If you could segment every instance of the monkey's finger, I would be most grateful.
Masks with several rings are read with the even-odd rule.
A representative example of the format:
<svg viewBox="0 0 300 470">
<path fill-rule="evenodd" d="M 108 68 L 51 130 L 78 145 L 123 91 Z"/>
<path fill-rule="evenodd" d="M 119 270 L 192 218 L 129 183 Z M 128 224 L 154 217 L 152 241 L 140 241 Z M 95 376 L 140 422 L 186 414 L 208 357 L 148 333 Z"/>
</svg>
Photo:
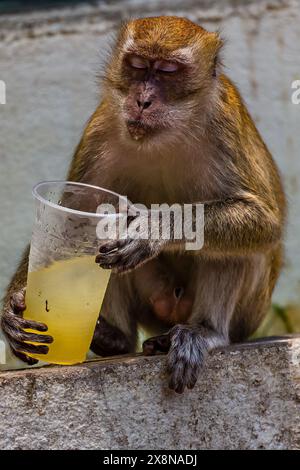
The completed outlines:
<svg viewBox="0 0 300 470">
<path fill-rule="evenodd" d="M 16 341 L 20 343 L 22 343 L 26 341 L 28 341 L 41 344 L 49 344 L 53 343 L 53 339 L 52 336 L 44 335 L 38 335 L 34 333 L 28 333 L 25 331 L 12 328 L 6 328 L 4 331 L 11 345 Z"/>
<path fill-rule="evenodd" d="M 105 269 L 110 269 L 120 263 L 122 258 L 120 254 L 116 253 L 116 254 L 109 255 L 105 255 L 101 254 L 97 255 L 96 259 L 96 263 L 98 264 Z"/>
<path fill-rule="evenodd" d="M 43 323 L 37 322 L 32 320 L 28 320 L 21 317 L 17 319 L 19 320 L 18 321 L 19 327 L 22 329 L 30 329 L 42 332 L 46 332 L 48 329 L 47 325 Z"/>
<path fill-rule="evenodd" d="M 26 341 L 37 343 L 45 344 L 49 344 L 53 343 L 53 337 L 49 335 L 41 335 L 29 332 L 23 331 L 19 331 L 16 336 L 16 339 L 22 341 L 22 342 Z"/>
<path fill-rule="evenodd" d="M 17 316 L 12 310 L 7 310 L 3 315 L 1 319 L 1 324 L 2 328 L 5 333 L 9 338 L 18 339 L 20 335 L 24 334 L 23 329 L 31 329 L 43 332 L 47 331 L 48 329 L 47 325 L 29 320 L 27 320 L 22 317 Z M 48 336 L 42 335 L 43 338 Z"/>
<path fill-rule="evenodd" d="M 127 272 L 136 268 L 140 263 L 141 265 L 142 260 L 139 261 L 139 257 L 134 255 L 134 250 L 126 250 L 126 252 L 119 251 L 113 254 L 109 254 L 105 255 L 100 253 L 96 258 L 96 263 L 100 265 L 101 268 L 106 269 L 113 269 L 117 274 L 121 274 Z"/>
<path fill-rule="evenodd" d="M 17 351 L 12 348 L 12 350 L 15 356 L 21 360 L 29 365 L 33 365 L 38 363 L 38 360 L 26 355 L 21 353 Z"/>
<path fill-rule="evenodd" d="M 128 241 L 127 239 L 121 240 L 112 240 L 100 246 L 99 251 L 99 253 L 104 254 L 109 254 L 114 252 L 118 250 L 128 243 Z"/>
<path fill-rule="evenodd" d="M 14 322 L 13 324 L 9 322 L 7 324 L 7 316 L 2 323 L 4 328 L 3 329 L 10 341 L 31 341 L 37 343 L 45 344 L 49 344 L 53 342 L 53 338 L 49 335 L 41 335 L 29 332 L 24 331 L 21 327 L 22 323 L 27 328 L 32 328 L 28 325 L 32 325 L 32 322 L 28 322 L 25 320 L 21 322 L 21 321 Z M 23 320 L 22 318 L 18 320 Z"/>
<path fill-rule="evenodd" d="M 168 353 L 166 365 L 166 369 L 168 374 L 172 375 L 176 369 L 177 368 L 178 369 L 182 367 L 182 372 L 183 374 L 184 366 L 182 360 L 179 359 L 177 354 L 175 353 L 174 348 L 171 347 L 171 348 Z"/>
<path fill-rule="evenodd" d="M 171 389 L 178 393 L 182 393 L 186 385 L 185 380 L 185 373 L 187 364 L 186 360 L 180 359 L 177 354 L 175 349 L 172 346 L 167 357 L 166 370 L 170 374 L 169 387 Z"/>
<path fill-rule="evenodd" d="M 177 393 L 181 394 L 184 390 L 186 385 L 185 381 L 184 372 L 184 365 L 180 362 L 179 362 L 171 374 L 169 382 L 169 388 Z"/>
<path fill-rule="evenodd" d="M 169 383 L 169 388 L 175 392 L 179 394 L 182 394 L 184 392 L 185 386 L 183 382 L 182 381 L 178 382 L 173 382 L 172 379 Z"/>
<path fill-rule="evenodd" d="M 11 347 L 18 352 L 24 353 L 39 354 L 47 354 L 49 350 L 48 346 L 44 345 L 35 345 L 16 340 L 10 340 Z"/>
<path fill-rule="evenodd" d="M 187 387 L 189 390 L 193 389 L 197 381 L 201 367 L 200 364 L 193 364 L 189 361 L 182 360 L 181 363 L 181 367 L 176 367 L 177 376 L 175 382 L 175 390 L 179 385 L 179 389 Z M 176 387 L 176 383 L 177 381 L 177 385 Z"/>
<path fill-rule="evenodd" d="M 169 388 L 180 394 L 184 392 L 184 388 L 193 389 L 197 381 L 198 375 L 198 371 L 194 369 L 191 365 L 187 365 L 183 363 L 178 363 L 175 370 L 171 375 L 169 383 Z"/>
<path fill-rule="evenodd" d="M 4 332 L 8 338 L 11 344 L 14 341 L 22 341 L 25 339 L 31 340 L 36 342 L 47 343 L 51 342 L 51 337 L 47 335 L 38 335 L 23 331 L 22 329 L 22 325 L 28 326 L 33 324 L 30 322 L 28 322 L 22 318 L 17 316 L 11 311 L 6 311 L 3 315 L 1 319 L 1 325 Z"/>
<path fill-rule="evenodd" d="M 192 389 L 195 387 L 198 377 L 198 374 L 194 374 L 190 379 L 188 383 L 187 384 L 187 388 L 191 390 Z"/>
</svg>

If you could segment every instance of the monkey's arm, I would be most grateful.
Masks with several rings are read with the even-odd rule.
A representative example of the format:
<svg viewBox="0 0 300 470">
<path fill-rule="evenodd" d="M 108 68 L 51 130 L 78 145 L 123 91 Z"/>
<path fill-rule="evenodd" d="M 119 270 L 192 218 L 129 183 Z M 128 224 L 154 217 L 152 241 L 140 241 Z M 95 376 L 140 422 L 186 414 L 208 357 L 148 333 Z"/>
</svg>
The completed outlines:
<svg viewBox="0 0 300 470">
<path fill-rule="evenodd" d="M 250 193 L 235 197 L 227 198 L 223 200 L 211 201 L 204 203 L 204 244 L 203 249 L 205 253 L 230 254 L 244 254 L 251 251 L 262 251 L 271 247 L 280 241 L 282 234 L 282 222 L 279 210 L 266 203 L 261 198 Z M 185 242 L 192 242 L 186 238 L 184 232 L 180 239 L 175 238 L 176 229 L 172 221 L 170 231 L 170 239 L 162 240 L 142 239 L 130 239 L 112 241 L 100 248 L 100 253 L 96 260 L 103 268 L 114 269 L 118 272 L 122 272 L 133 269 L 159 254 L 162 250 L 171 249 L 185 250 Z M 196 213 L 196 205 L 194 205 L 192 225 L 197 228 Z M 146 215 L 149 219 L 145 225 L 149 228 L 152 223 L 150 213 Z"/>
<path fill-rule="evenodd" d="M 204 251 L 221 252 L 225 254 L 242 254 L 251 251 L 262 251 L 273 246 L 280 241 L 282 234 L 282 221 L 279 211 L 268 204 L 258 197 L 249 193 L 243 197 L 229 198 L 224 200 L 209 202 L 204 204 Z"/>
<path fill-rule="evenodd" d="M 16 292 L 21 290 L 26 287 L 28 267 L 29 257 L 29 251 L 31 247 L 27 246 L 24 252 L 20 263 L 16 272 L 11 280 L 6 292 L 4 299 L 4 306 L 9 304 L 11 296 Z"/>
</svg>

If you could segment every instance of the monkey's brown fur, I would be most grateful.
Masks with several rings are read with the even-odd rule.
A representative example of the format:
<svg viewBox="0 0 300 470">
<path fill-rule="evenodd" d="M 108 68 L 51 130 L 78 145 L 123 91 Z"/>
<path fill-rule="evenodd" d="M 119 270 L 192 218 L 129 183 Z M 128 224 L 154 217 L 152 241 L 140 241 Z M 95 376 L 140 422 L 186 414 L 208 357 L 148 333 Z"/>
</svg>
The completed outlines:
<svg viewBox="0 0 300 470">
<path fill-rule="evenodd" d="M 147 354 L 169 350 L 167 361 L 170 373 L 170 387 L 179 392 L 194 386 L 205 354 L 214 347 L 245 339 L 255 331 L 266 313 L 282 262 L 282 240 L 285 218 L 285 198 L 278 171 L 235 86 L 221 71 L 219 53 L 222 43 L 218 35 L 207 31 L 186 19 L 174 17 L 158 17 L 130 21 L 121 28 L 103 83 L 103 99 L 88 123 L 77 149 L 69 173 L 69 179 L 102 186 L 127 195 L 130 200 L 148 205 L 155 203 L 205 203 L 205 242 L 201 252 L 184 252 L 184 239 L 180 243 L 156 241 L 128 241 L 116 244 L 117 251 L 102 250 L 96 260 L 101 266 L 114 268 L 101 316 L 105 320 L 105 335 L 99 325 L 91 348 L 102 353 L 108 325 L 112 325 L 119 345 L 126 338 L 117 351 L 134 351 L 138 322 L 155 329 L 162 336 L 146 341 L 144 350 Z M 25 259 L 9 288 L 2 325 L 15 350 L 22 351 L 18 311 L 14 302 L 9 308 L 11 294 L 26 284 Z M 176 73 L 167 73 L 171 66 Z"/>
</svg>

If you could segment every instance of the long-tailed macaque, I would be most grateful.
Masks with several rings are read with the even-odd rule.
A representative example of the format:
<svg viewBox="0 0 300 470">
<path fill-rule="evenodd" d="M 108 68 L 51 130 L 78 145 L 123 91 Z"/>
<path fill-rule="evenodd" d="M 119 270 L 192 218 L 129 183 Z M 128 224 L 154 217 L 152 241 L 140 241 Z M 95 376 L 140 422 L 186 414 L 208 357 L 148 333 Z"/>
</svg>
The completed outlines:
<svg viewBox="0 0 300 470">
<path fill-rule="evenodd" d="M 107 355 L 134 352 L 137 338 L 137 324 L 150 326 L 157 336 L 144 341 L 144 354 L 166 352 L 171 388 L 180 393 L 186 388 L 193 388 L 207 352 L 217 347 L 244 340 L 256 330 L 269 306 L 272 292 L 282 264 L 282 240 L 285 217 L 285 197 L 277 169 L 236 88 L 223 72 L 219 55 L 222 43 L 218 34 L 210 32 L 184 18 L 164 16 L 132 20 L 122 26 L 105 73 L 102 85 L 103 98 L 88 124 L 75 153 L 67 179 L 98 185 L 128 196 L 130 201 L 141 203 L 149 207 L 153 203 L 203 203 L 205 220 L 203 249 L 196 251 L 185 251 L 185 240 L 171 240 L 117 240 L 101 246 L 96 261 L 101 267 L 113 269 L 107 296 L 101 311 L 91 348 L 96 354 Z M 47 335 L 24 332 L 24 327 L 46 332 L 47 326 L 23 319 L 28 252 L 19 268 L 8 289 L 2 321 L 2 327 L 16 355 L 29 363 L 34 362 L 26 353 L 46 353 L 52 338 Z M 33 345 L 25 341 L 34 341 L 41 344 Z"/>
</svg>

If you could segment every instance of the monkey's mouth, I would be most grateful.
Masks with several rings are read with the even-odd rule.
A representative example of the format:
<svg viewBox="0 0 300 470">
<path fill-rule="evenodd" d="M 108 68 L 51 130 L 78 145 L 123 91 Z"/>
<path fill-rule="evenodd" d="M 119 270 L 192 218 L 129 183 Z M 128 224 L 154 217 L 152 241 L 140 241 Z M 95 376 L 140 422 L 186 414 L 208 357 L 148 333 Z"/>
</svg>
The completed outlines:
<svg viewBox="0 0 300 470">
<path fill-rule="evenodd" d="M 154 131 L 153 127 L 138 119 L 139 120 L 128 120 L 126 124 L 127 124 L 127 128 L 130 135 L 134 140 L 139 140 L 147 136 L 152 135 Z"/>
</svg>

